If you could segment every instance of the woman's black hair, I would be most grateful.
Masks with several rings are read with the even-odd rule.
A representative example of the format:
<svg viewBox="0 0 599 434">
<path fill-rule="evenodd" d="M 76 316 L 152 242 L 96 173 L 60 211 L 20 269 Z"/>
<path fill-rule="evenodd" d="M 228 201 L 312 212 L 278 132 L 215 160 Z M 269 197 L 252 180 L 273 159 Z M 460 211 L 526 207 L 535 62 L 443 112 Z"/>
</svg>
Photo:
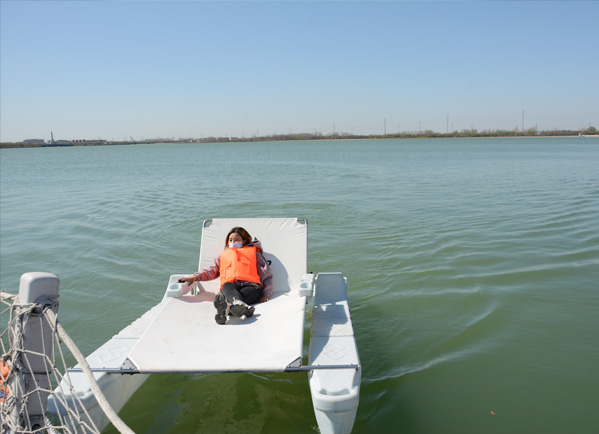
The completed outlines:
<svg viewBox="0 0 599 434">
<path fill-rule="evenodd" d="M 242 237 L 243 243 L 244 246 L 252 242 L 252 238 L 250 234 L 242 227 L 233 227 L 228 233 L 225 240 L 225 248 L 227 248 L 228 247 L 229 237 L 232 233 L 236 233 Z"/>
</svg>

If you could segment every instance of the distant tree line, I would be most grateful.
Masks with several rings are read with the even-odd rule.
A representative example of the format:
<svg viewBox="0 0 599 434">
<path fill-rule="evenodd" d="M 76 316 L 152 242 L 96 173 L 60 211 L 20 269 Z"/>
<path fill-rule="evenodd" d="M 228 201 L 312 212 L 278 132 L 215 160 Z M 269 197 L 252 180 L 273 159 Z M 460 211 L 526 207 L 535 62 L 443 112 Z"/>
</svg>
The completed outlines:
<svg viewBox="0 0 599 434">
<path fill-rule="evenodd" d="M 597 131 L 595 127 L 590 127 L 583 131 L 561 130 L 557 129 L 545 131 L 539 131 L 535 128 L 531 128 L 523 132 L 517 129 L 509 130 L 487 130 L 467 129 L 445 133 L 441 133 L 430 130 L 426 130 L 418 132 L 401 132 L 382 135 L 358 135 L 346 133 L 334 133 L 326 135 L 318 132 L 312 133 L 284 134 L 278 134 L 267 136 L 259 136 L 248 138 L 241 138 L 235 137 L 222 139 L 210 138 L 205 140 L 212 141 L 269 141 L 308 140 L 337 139 L 391 139 L 396 138 L 400 139 L 415 138 L 441 138 L 464 137 L 520 137 L 525 136 L 529 137 L 554 136 L 576 136 L 581 134 L 588 135 L 596 135 Z"/>
<path fill-rule="evenodd" d="M 324 134 L 319 132 L 290 134 L 278 134 L 266 136 L 241 137 L 209 137 L 198 139 L 189 138 L 185 139 L 159 139 L 145 140 L 141 142 L 93 140 L 72 141 L 72 146 L 124 145 L 147 143 L 198 143 L 241 142 L 306 140 L 341 139 L 394 139 L 472 137 L 540 137 L 563 136 L 592 135 L 597 135 L 597 129 L 591 125 L 588 129 L 576 131 L 555 129 L 551 130 L 539 131 L 534 127 L 520 132 L 517 128 L 510 130 L 487 130 L 467 129 L 445 133 L 441 133 L 428 130 L 417 132 L 404 132 L 381 135 L 358 135 L 346 133 L 340 133 Z M 0 142 L 0 148 L 28 148 L 52 145 L 26 142 Z"/>
</svg>

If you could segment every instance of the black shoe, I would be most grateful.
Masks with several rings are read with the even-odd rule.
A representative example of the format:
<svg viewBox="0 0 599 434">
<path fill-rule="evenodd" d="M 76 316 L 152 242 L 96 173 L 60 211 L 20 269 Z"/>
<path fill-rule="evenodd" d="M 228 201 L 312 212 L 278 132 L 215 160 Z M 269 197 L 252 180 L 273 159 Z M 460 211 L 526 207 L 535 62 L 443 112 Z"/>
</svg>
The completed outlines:
<svg viewBox="0 0 599 434">
<path fill-rule="evenodd" d="M 231 312 L 233 316 L 239 317 L 243 319 L 248 318 L 252 316 L 255 310 L 255 308 L 251 306 L 249 306 L 245 303 L 237 301 L 231 307 Z"/>
<path fill-rule="evenodd" d="M 226 315 L 227 307 L 227 303 L 224 294 L 219 292 L 215 296 L 214 301 L 214 305 L 217 309 L 217 313 L 215 316 L 215 320 L 218 324 L 223 325 L 226 323 L 227 319 Z"/>
</svg>

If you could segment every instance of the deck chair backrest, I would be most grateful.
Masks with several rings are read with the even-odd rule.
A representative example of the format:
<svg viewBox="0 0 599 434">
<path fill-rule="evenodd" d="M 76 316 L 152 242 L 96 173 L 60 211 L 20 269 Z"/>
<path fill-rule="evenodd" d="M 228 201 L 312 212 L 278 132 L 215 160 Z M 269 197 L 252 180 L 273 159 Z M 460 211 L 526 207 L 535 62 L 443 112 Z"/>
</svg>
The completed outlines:
<svg viewBox="0 0 599 434">
<path fill-rule="evenodd" d="M 208 268 L 224 249 L 225 238 L 230 229 L 236 226 L 240 226 L 246 229 L 252 237 L 257 239 L 261 242 L 266 260 L 270 262 L 270 267 L 273 274 L 273 297 L 283 294 L 292 294 L 299 288 L 299 284 L 307 269 L 307 223 L 306 219 L 290 218 L 253 218 L 251 219 L 212 219 L 204 221 L 203 227 L 199 265 L 199 269 Z M 219 279 L 209 282 L 202 282 L 202 286 L 207 290 L 215 292 L 219 290 Z"/>
</svg>

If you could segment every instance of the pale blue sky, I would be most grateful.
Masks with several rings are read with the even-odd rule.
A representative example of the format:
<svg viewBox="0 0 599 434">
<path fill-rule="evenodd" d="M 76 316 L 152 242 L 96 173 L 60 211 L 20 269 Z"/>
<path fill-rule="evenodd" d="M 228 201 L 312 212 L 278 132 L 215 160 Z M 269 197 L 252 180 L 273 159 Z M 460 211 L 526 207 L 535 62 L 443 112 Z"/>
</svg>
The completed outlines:
<svg viewBox="0 0 599 434">
<path fill-rule="evenodd" d="M 302 132 L 382 134 L 385 120 L 387 132 L 425 130 L 520 129 L 524 110 L 524 127 L 579 129 L 599 125 L 599 1 L 466 2 L 440 1 L 333 2 L 79 1 L 1 1 L 1 142 L 34 138 L 49 139 L 52 130 L 56 139 L 135 139 L 284 134 Z"/>
</svg>

